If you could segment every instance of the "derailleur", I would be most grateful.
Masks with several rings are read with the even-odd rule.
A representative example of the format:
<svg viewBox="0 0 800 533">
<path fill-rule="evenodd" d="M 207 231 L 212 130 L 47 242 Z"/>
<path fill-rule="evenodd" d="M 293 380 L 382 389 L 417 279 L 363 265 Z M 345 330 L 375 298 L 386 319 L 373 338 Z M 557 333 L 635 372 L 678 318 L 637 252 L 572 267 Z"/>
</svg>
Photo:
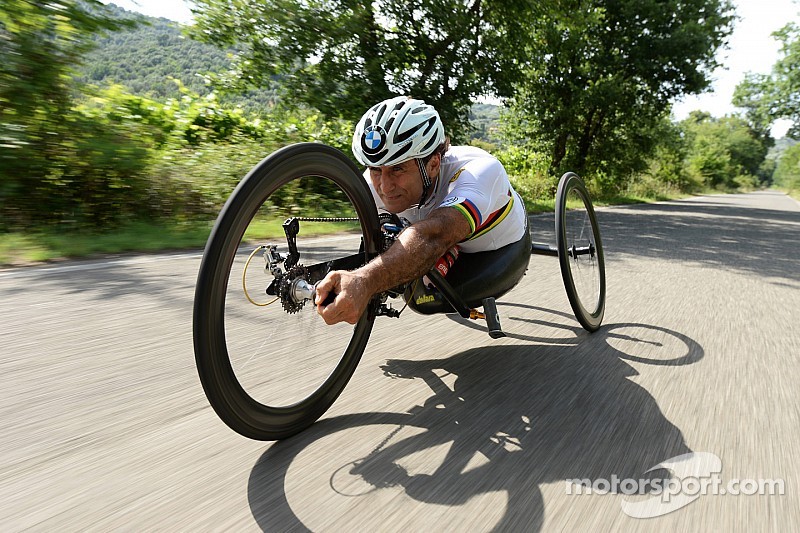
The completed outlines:
<svg viewBox="0 0 800 533">
<path fill-rule="evenodd" d="M 389 304 L 383 303 L 379 303 L 376 308 L 375 316 L 385 316 L 391 318 L 399 318 L 402 310 L 395 309 Z"/>
<path fill-rule="evenodd" d="M 309 272 L 307 268 L 301 264 L 297 263 L 291 266 L 290 257 L 285 257 L 277 251 L 277 245 L 266 245 L 264 255 L 266 265 L 265 269 L 274 276 L 272 281 L 266 290 L 266 294 L 278 297 L 284 310 L 291 314 L 299 312 L 308 300 L 313 299 L 315 294 L 315 286 L 308 282 Z"/>
<path fill-rule="evenodd" d="M 273 275 L 273 279 L 266 290 L 266 294 L 278 297 L 283 308 L 289 315 L 299 312 L 307 301 L 315 299 L 316 287 L 315 282 L 320 280 L 335 266 L 330 262 L 322 269 L 312 266 L 313 273 L 305 266 L 299 263 L 299 255 L 296 244 L 296 237 L 299 232 L 299 219 L 290 217 L 283 225 L 288 245 L 288 255 L 279 254 L 277 245 L 271 244 L 260 246 L 264 250 L 265 270 Z M 409 223 L 392 214 L 382 214 L 380 218 L 383 241 L 383 252 L 390 247 Z M 401 311 L 393 308 L 385 303 L 388 297 L 396 298 L 402 295 L 405 289 L 405 284 L 391 289 L 382 294 L 374 308 L 375 316 L 399 317 Z"/>
<path fill-rule="evenodd" d="M 267 294 L 279 297 L 284 310 L 291 314 L 299 312 L 308 300 L 313 300 L 315 293 L 315 285 L 309 282 L 309 269 L 298 262 L 300 255 L 297 249 L 296 238 L 299 231 L 299 219 L 294 217 L 286 220 L 283 225 L 288 247 L 288 255 L 284 256 L 277 251 L 277 245 L 265 245 L 264 257 L 266 264 L 265 269 L 271 273 L 274 278 L 266 290 Z"/>
</svg>

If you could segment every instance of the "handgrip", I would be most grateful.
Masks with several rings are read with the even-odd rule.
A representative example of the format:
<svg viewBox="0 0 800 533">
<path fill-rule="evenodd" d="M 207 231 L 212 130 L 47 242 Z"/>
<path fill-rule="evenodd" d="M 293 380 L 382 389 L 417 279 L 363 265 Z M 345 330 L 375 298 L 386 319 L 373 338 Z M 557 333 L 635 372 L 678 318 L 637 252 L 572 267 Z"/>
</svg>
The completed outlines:
<svg viewBox="0 0 800 533">
<path fill-rule="evenodd" d="M 324 307 L 334 302 L 335 298 L 336 298 L 337 294 L 332 291 L 327 294 L 325 298 L 320 304 Z"/>
<path fill-rule="evenodd" d="M 324 307 L 330 304 L 335 300 L 337 294 L 332 291 L 327 294 L 325 298 L 320 304 Z M 313 293 L 311 298 L 312 302 L 317 300 L 316 299 L 317 286 L 321 282 L 317 282 L 313 287 Z"/>
</svg>

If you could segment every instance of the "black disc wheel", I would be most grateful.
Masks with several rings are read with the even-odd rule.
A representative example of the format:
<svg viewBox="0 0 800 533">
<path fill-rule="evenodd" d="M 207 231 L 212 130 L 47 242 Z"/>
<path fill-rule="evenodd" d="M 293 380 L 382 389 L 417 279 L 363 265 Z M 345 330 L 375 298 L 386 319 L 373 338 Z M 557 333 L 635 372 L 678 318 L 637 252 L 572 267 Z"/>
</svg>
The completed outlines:
<svg viewBox="0 0 800 533">
<path fill-rule="evenodd" d="M 302 143 L 283 148 L 260 162 L 238 185 L 222 209 L 206 246 L 196 285 L 193 324 L 196 364 L 206 396 L 219 417 L 232 429 L 249 438 L 264 440 L 285 439 L 314 423 L 334 402 L 350 379 L 367 344 L 374 320 L 373 304 L 355 325 L 345 323 L 328 326 L 317 313 L 309 289 L 331 269 L 354 269 L 376 255 L 380 232 L 375 204 L 366 182 L 354 164 L 341 151 L 316 143 Z"/>
<path fill-rule="evenodd" d="M 596 331 L 601 325 L 605 307 L 606 287 L 603 249 L 597 219 L 589 195 L 581 178 L 574 173 L 568 172 L 560 180 L 556 197 L 555 226 L 560 269 L 569 301 L 575 315 L 582 326 L 589 331 Z"/>
</svg>

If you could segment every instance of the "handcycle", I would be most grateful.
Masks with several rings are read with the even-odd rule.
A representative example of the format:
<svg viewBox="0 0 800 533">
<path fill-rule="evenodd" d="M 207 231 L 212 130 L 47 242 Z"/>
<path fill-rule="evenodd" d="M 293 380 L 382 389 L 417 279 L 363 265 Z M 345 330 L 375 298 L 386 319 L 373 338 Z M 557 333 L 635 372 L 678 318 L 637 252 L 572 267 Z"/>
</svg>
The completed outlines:
<svg viewBox="0 0 800 533">
<path fill-rule="evenodd" d="M 396 310 L 388 300 L 402 297 L 408 307 L 422 314 L 456 313 L 467 319 L 486 321 L 488 333 L 495 339 L 504 336 L 494 301 L 517 285 L 526 271 L 531 254 L 557 256 L 570 305 L 580 324 L 591 333 L 601 327 L 605 306 L 605 270 L 602 243 L 594 209 L 583 181 L 574 173 L 565 173 L 558 184 L 555 212 L 556 245 L 531 243 L 529 230 L 521 241 L 491 252 L 461 255 L 446 278 L 433 268 L 428 274 L 431 287 L 416 280 L 375 296 L 356 325 L 340 324 L 329 326 L 318 316 L 313 302 L 315 285 L 330 271 L 357 269 L 389 247 L 402 229 L 396 220 L 379 217 L 371 192 L 357 166 L 339 150 L 319 143 L 299 143 L 280 149 L 257 164 L 237 186 L 220 212 L 205 248 L 196 285 L 193 318 L 193 331 L 196 365 L 205 394 L 218 416 L 231 428 L 245 437 L 260 440 L 281 440 L 300 432 L 321 417 L 340 395 L 360 362 L 377 316 L 399 317 L 404 308 Z M 280 235 L 283 244 L 251 244 L 269 234 Z M 257 268 L 252 261 L 261 253 L 263 267 Z M 336 236 L 297 238 L 308 233 Z"/>
</svg>

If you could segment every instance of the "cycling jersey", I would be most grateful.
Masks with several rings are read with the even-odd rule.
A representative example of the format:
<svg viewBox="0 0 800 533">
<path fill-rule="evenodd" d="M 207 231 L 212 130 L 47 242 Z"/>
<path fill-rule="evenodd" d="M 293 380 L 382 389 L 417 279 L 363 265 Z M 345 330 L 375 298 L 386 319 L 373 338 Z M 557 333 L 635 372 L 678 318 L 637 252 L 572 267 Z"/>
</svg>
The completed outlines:
<svg viewBox="0 0 800 533">
<path fill-rule="evenodd" d="M 458 210 L 468 220 L 471 231 L 467 238 L 459 244 L 459 248 L 466 253 L 495 250 L 520 240 L 526 230 L 526 213 L 523 202 L 511 185 L 506 172 L 501 163 L 486 151 L 472 146 L 453 146 L 442 157 L 439 176 L 433 193 L 423 206 L 411 208 L 396 215 L 412 223 L 425 219 L 435 208 L 450 207 Z M 364 175 L 380 212 L 386 210 L 374 188 L 367 168 Z"/>
</svg>

